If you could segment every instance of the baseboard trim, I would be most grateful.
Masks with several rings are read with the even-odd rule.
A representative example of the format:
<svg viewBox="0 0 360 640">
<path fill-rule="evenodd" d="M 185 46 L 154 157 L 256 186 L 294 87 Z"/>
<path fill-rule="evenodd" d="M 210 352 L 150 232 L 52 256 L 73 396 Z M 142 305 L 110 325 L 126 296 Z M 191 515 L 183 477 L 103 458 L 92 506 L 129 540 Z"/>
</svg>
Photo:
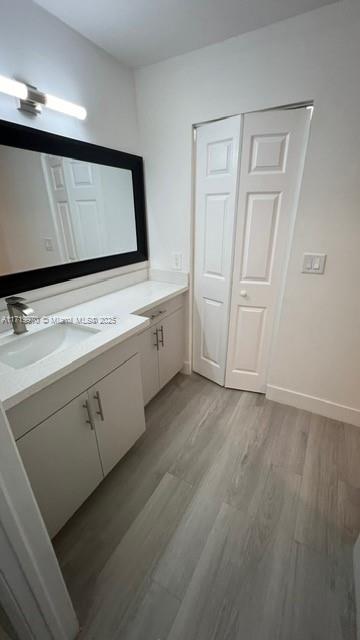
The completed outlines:
<svg viewBox="0 0 360 640">
<path fill-rule="evenodd" d="M 192 371 L 191 364 L 191 362 L 189 361 L 184 361 L 183 368 L 182 366 L 181 373 L 182 373 L 186 375 L 190 375 Z"/>
<path fill-rule="evenodd" d="M 360 535 L 355 544 L 353 551 L 353 560 L 354 576 L 355 598 L 356 613 L 357 625 L 357 636 L 358 640 L 360 640 Z"/>
<path fill-rule="evenodd" d="M 271 400 L 322 415 L 329 418 L 343 422 L 349 423 L 354 425 L 360 427 L 360 410 L 344 405 L 339 404 L 317 397 L 297 392 L 273 385 L 267 385 L 266 397 Z"/>
</svg>

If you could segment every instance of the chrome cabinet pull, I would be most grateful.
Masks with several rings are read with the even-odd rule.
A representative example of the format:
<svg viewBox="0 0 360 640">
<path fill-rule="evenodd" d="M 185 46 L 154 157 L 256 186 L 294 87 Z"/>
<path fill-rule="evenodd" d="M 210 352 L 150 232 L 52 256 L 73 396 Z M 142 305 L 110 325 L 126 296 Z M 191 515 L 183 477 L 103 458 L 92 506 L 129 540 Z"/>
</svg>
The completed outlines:
<svg viewBox="0 0 360 640">
<path fill-rule="evenodd" d="M 90 409 L 88 400 L 85 400 L 84 404 L 81 406 L 86 409 L 88 417 L 88 418 L 86 421 L 86 423 L 90 425 L 92 431 L 93 429 L 94 431 L 94 426 L 91 417 Z"/>
<path fill-rule="evenodd" d="M 94 398 L 97 401 L 98 405 L 98 411 L 96 411 L 97 415 L 99 415 L 101 419 L 101 421 L 104 421 L 104 416 L 101 399 L 99 391 L 96 391 Z"/>
<path fill-rule="evenodd" d="M 161 325 L 160 330 L 159 330 L 161 334 L 160 342 L 163 347 L 164 347 L 164 332 L 163 325 Z"/>
<path fill-rule="evenodd" d="M 159 342 L 158 333 L 158 329 L 156 329 L 153 333 L 154 337 L 155 335 L 156 341 L 154 345 L 156 348 L 158 352 L 159 350 Z"/>
</svg>

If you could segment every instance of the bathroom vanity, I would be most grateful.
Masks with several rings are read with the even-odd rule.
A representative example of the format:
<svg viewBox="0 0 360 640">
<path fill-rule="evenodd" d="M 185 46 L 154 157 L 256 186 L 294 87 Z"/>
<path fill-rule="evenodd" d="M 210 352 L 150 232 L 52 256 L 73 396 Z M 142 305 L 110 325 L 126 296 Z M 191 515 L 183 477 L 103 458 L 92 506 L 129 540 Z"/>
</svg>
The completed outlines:
<svg viewBox="0 0 360 640">
<path fill-rule="evenodd" d="M 132 446 L 145 430 L 144 406 L 184 365 L 185 305 L 186 286 L 147 281 L 66 310 L 57 315 L 58 324 L 36 327 L 23 336 L 0 336 L 0 386 L 2 398 L 18 448 L 49 533 L 53 537 Z M 41 345 L 52 327 L 86 328 L 91 332 L 82 340 L 67 340 L 64 346 L 25 366 L 14 366 L 25 356 L 16 354 L 11 366 L 2 360 L 2 352 L 9 358 L 9 340 L 19 350 L 20 341 L 26 346 L 36 340 Z M 104 324 L 93 326 L 74 324 L 74 319 L 103 318 Z"/>
<path fill-rule="evenodd" d="M 54 536 L 145 431 L 144 406 L 184 365 L 186 274 L 179 284 L 148 280 L 148 258 L 143 161 L 140 156 L 102 147 L 12 123 L 0 121 L 0 224 L 1 228 L 0 281 L 0 399 L 5 409 L 24 465 L 50 535 Z M 26 325 L 26 319 L 34 311 L 40 316 L 39 322 Z M 64 309 L 55 316 L 45 317 L 47 309 Z M 2 325 L 6 308 L 13 327 Z M 67 299 L 56 299 L 60 286 L 61 294 L 65 282 Z M 70 307 L 76 295 L 84 302 Z"/>
</svg>

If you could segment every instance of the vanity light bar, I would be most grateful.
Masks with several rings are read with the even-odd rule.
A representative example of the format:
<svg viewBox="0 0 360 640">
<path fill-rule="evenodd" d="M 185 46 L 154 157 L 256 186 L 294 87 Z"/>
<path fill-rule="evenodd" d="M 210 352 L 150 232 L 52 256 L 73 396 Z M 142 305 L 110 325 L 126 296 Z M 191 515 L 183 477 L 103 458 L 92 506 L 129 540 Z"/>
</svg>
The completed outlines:
<svg viewBox="0 0 360 640">
<path fill-rule="evenodd" d="M 86 109 L 79 105 L 62 99 L 52 95 L 41 92 L 34 87 L 0 75 L 0 92 L 20 99 L 20 105 L 19 110 L 26 111 L 34 115 L 40 114 L 43 106 L 76 118 L 83 121 L 87 115 Z"/>
<path fill-rule="evenodd" d="M 25 84 L 1 75 L 0 76 L 0 92 L 4 93 L 8 95 L 13 96 L 20 99 L 26 99 L 28 94 L 28 90 Z"/>
</svg>

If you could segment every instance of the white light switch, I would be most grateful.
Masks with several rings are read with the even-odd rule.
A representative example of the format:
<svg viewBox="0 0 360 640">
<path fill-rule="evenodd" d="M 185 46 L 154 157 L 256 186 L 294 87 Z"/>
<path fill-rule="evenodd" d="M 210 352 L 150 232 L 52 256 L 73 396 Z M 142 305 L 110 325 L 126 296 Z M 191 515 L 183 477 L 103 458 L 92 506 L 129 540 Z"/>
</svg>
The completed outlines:
<svg viewBox="0 0 360 640">
<path fill-rule="evenodd" d="M 303 257 L 303 265 L 302 272 L 304 273 L 319 274 L 323 274 L 325 269 L 326 254 L 315 254 L 305 253 Z"/>
<path fill-rule="evenodd" d="M 183 257 L 182 253 L 180 253 L 174 252 L 172 255 L 172 266 L 173 270 L 181 271 L 182 269 L 182 263 Z"/>
<path fill-rule="evenodd" d="M 45 238 L 44 241 L 45 250 L 49 252 L 51 252 L 54 250 L 52 238 Z"/>
</svg>

